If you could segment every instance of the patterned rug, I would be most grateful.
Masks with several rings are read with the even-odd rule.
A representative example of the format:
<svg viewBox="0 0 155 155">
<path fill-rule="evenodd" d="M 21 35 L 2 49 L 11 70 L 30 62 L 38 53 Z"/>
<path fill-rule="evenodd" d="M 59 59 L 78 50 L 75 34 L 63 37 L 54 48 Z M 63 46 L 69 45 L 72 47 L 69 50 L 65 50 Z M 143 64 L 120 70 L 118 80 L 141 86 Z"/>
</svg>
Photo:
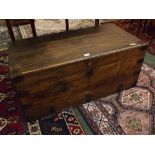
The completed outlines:
<svg viewBox="0 0 155 155">
<path fill-rule="evenodd" d="M 16 92 L 12 86 L 11 81 L 9 75 L 9 69 L 7 49 L 7 44 L 1 42 L 0 49 L 0 134 L 27 134 L 25 135 L 34 134 L 41 134 L 45 135 L 50 134 L 62 134 L 64 135 L 71 134 L 75 135 L 80 134 L 130 134 L 155 134 L 155 123 L 154 119 L 155 115 L 155 68 L 149 62 L 155 62 L 155 57 L 149 54 L 146 54 L 145 63 L 142 68 L 137 85 L 136 87 L 124 91 L 89 103 L 84 104 L 78 107 L 73 107 L 66 109 L 59 113 L 31 122 L 26 122 L 24 115 L 23 110 L 20 105 L 20 102 L 16 96 Z"/>
<path fill-rule="evenodd" d="M 79 108 L 88 122 L 95 134 L 143 134 L 141 135 L 148 134 L 155 134 L 155 129 L 154 131 L 155 123 L 154 125 L 155 109 L 155 68 L 148 66 L 150 65 L 143 64 L 142 68 L 137 85 L 137 86 L 119 93 L 88 103 L 81 106 Z"/>
</svg>

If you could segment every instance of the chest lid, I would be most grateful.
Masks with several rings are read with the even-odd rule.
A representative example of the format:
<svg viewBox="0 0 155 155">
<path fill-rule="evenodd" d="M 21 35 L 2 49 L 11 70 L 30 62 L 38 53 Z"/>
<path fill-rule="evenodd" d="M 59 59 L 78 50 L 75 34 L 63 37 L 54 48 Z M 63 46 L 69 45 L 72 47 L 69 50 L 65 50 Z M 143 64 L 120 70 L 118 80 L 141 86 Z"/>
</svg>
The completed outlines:
<svg viewBox="0 0 155 155">
<path fill-rule="evenodd" d="M 97 28 L 92 27 L 78 30 L 73 30 L 68 32 L 64 32 L 57 34 L 55 34 L 28 39 L 11 42 L 9 44 L 9 61 L 11 68 L 11 74 L 14 78 L 19 75 L 23 75 L 38 71 L 45 70 L 50 68 L 54 68 L 60 66 L 74 63 L 100 56 L 111 54 L 122 51 L 126 51 L 127 49 L 141 47 L 141 46 L 145 47 L 148 43 L 143 42 L 138 38 L 134 36 L 112 23 L 101 25 Z"/>
</svg>

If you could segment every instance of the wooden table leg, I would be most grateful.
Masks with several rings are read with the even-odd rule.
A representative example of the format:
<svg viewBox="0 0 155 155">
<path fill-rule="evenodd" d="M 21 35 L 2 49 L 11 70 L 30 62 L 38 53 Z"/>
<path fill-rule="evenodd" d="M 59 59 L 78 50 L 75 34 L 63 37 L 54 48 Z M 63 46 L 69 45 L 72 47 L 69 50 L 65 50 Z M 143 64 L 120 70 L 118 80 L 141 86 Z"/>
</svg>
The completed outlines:
<svg viewBox="0 0 155 155">
<path fill-rule="evenodd" d="M 99 26 L 99 19 L 95 19 L 95 27 L 98 26 Z"/>
<path fill-rule="evenodd" d="M 33 35 L 35 38 L 37 36 L 35 26 L 33 18 L 31 22 L 32 23 L 30 23 Z"/>
<path fill-rule="evenodd" d="M 65 19 L 66 27 L 66 31 L 69 31 L 69 20 L 67 19 Z"/>
<path fill-rule="evenodd" d="M 10 37 L 11 37 L 12 41 L 15 41 L 15 38 L 12 27 L 9 20 L 4 20 L 6 21 L 6 25 L 8 29 Z"/>
</svg>

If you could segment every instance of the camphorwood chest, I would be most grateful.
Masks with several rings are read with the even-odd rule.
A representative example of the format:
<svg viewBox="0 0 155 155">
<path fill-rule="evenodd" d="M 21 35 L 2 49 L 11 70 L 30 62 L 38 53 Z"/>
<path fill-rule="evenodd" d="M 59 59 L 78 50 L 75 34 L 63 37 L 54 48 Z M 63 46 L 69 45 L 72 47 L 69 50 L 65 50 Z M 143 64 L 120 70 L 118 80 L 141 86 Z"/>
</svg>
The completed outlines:
<svg viewBox="0 0 155 155">
<path fill-rule="evenodd" d="M 17 41 L 9 44 L 9 60 L 11 68 L 11 75 L 13 83 L 16 87 L 17 93 L 21 100 L 27 119 L 34 119 L 39 118 L 60 110 L 69 106 L 74 106 L 94 100 L 129 88 L 135 86 L 139 75 L 147 47 L 147 43 L 142 41 L 136 37 L 132 35 L 113 24 L 109 23 L 109 24 L 102 25 L 97 28 L 93 27 L 56 34 L 29 39 Z"/>
</svg>

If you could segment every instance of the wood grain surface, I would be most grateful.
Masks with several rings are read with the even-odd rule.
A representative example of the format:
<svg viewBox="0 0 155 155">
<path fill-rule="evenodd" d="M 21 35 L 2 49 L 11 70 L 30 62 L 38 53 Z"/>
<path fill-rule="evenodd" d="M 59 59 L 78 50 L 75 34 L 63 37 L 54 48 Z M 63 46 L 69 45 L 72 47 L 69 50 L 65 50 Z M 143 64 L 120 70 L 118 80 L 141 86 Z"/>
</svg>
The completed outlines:
<svg viewBox="0 0 155 155">
<path fill-rule="evenodd" d="M 18 41 L 9 44 L 9 59 L 11 67 L 11 74 L 12 80 L 16 88 L 18 95 L 21 99 L 27 119 L 34 119 L 39 118 L 60 110 L 69 106 L 74 106 L 94 100 L 131 87 L 135 85 L 137 81 L 141 68 L 146 50 L 148 45 L 144 42 L 113 24 L 107 24 L 93 28 L 89 28 L 65 32 L 56 34 Z"/>
</svg>

